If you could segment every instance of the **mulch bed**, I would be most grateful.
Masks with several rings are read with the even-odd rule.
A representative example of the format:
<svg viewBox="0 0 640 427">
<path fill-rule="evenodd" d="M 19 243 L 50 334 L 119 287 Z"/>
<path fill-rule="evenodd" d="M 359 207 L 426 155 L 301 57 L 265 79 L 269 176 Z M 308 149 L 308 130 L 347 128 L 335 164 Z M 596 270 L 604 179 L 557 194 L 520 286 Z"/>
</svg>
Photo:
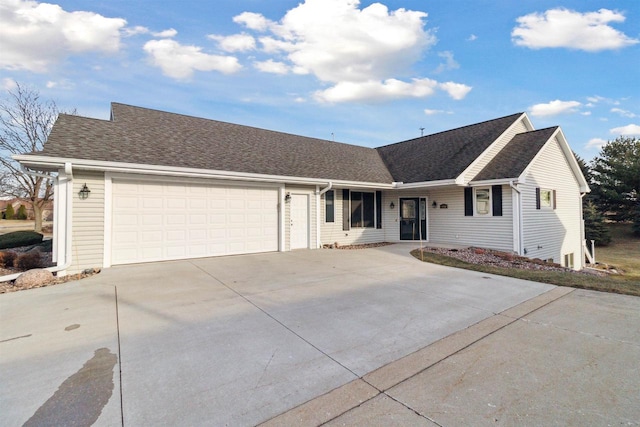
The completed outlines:
<svg viewBox="0 0 640 427">
<path fill-rule="evenodd" d="M 515 255 L 511 253 L 473 247 L 461 249 L 451 249 L 427 247 L 423 251 L 442 255 L 458 259 L 467 263 L 508 268 L 516 268 L 526 270 L 552 271 L 578 273 L 583 274 L 606 275 L 606 273 L 587 270 L 577 271 L 569 268 L 563 267 L 559 264 L 549 262 L 539 259 L 533 259 Z"/>
<path fill-rule="evenodd" d="M 43 284 L 32 286 L 15 286 L 15 280 L 6 282 L 0 282 L 0 294 L 22 290 L 44 287 L 59 284 L 92 276 L 100 271 L 99 269 L 88 269 L 81 273 L 59 277 L 54 276 L 53 280 Z M 47 251 L 40 251 L 41 260 L 41 264 L 44 268 L 53 266 L 52 257 L 52 253 Z M 18 247 L 5 250 L 14 252 L 18 254 L 24 253 L 33 250 L 36 245 L 20 247 Z M 14 268 L 0 268 L 0 276 L 8 275 L 22 272 L 21 270 Z"/>
</svg>

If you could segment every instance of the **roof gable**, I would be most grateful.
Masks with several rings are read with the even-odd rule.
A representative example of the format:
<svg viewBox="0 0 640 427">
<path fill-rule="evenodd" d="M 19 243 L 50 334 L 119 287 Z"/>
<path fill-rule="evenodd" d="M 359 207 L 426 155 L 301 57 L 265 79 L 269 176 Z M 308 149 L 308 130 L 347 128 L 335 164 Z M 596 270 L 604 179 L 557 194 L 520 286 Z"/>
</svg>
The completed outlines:
<svg viewBox="0 0 640 427">
<path fill-rule="evenodd" d="M 517 179 L 525 170 L 545 144 L 553 135 L 557 131 L 558 127 L 553 127 L 544 129 L 517 134 L 473 179 L 473 181 L 479 181 L 503 179 Z"/>
<path fill-rule="evenodd" d="M 377 148 L 384 162 L 396 181 L 409 183 L 455 179 L 470 166 L 473 161 L 479 156 L 516 121 L 521 117 L 522 113 L 512 115 L 418 138 Z"/>
</svg>

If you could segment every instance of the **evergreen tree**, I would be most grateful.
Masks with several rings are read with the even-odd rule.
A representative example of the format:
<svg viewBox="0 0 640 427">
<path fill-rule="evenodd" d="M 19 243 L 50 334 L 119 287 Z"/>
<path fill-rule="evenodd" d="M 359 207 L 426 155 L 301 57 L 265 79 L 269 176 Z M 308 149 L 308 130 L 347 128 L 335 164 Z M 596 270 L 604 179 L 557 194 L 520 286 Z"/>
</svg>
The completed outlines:
<svg viewBox="0 0 640 427">
<path fill-rule="evenodd" d="M 10 220 L 14 219 L 15 215 L 15 212 L 13 207 L 12 204 L 8 204 L 6 209 L 5 212 L 5 219 Z"/>
<path fill-rule="evenodd" d="M 611 241 L 611 237 L 608 229 L 605 223 L 605 217 L 598 209 L 596 205 L 591 201 L 586 201 L 583 210 L 585 229 L 585 237 L 587 241 L 594 240 L 597 246 L 607 246 Z"/>
<path fill-rule="evenodd" d="M 605 213 L 609 219 L 616 221 L 628 221 L 633 219 L 640 192 L 640 138 L 619 137 L 615 140 L 607 142 L 602 148 L 600 154 L 593 159 L 591 168 L 594 183 L 592 194 L 593 199 L 601 211 Z"/>
<path fill-rule="evenodd" d="M 17 219 L 20 220 L 26 220 L 27 218 L 27 213 L 26 208 L 25 206 L 21 204 L 18 209 L 17 215 Z"/>
</svg>

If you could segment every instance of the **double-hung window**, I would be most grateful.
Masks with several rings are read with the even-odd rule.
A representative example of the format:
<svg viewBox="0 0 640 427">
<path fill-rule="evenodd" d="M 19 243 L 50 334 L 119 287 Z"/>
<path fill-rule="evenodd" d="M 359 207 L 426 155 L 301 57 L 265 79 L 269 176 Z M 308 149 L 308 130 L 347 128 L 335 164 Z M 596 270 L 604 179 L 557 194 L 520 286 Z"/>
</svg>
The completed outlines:
<svg viewBox="0 0 640 427">
<path fill-rule="evenodd" d="M 476 188 L 475 191 L 475 213 L 478 215 L 489 215 L 491 210 L 491 197 L 490 188 Z"/>
</svg>

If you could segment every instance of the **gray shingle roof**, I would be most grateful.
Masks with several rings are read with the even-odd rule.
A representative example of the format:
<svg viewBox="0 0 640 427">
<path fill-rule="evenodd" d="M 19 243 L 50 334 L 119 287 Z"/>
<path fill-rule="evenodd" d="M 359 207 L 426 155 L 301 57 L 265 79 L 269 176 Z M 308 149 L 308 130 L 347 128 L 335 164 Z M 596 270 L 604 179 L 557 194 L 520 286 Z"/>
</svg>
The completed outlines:
<svg viewBox="0 0 640 427">
<path fill-rule="evenodd" d="M 394 180 L 375 149 L 333 142 L 222 122 L 113 103 L 111 122 L 68 115 L 60 115 L 40 155 L 55 157 L 228 171 L 361 182 L 390 183 Z"/>
<path fill-rule="evenodd" d="M 513 115 L 426 136 L 398 143 L 376 148 L 396 181 L 407 183 L 440 180 L 455 179 L 492 143 L 523 114 L 519 113 Z"/>
<path fill-rule="evenodd" d="M 544 129 L 517 134 L 473 179 L 473 181 L 481 181 L 485 180 L 518 178 L 545 144 L 559 127 L 552 127 Z"/>
<path fill-rule="evenodd" d="M 121 104 L 112 103 L 112 120 L 108 121 L 69 115 L 60 115 L 42 151 L 35 154 L 53 157 L 226 171 L 359 182 L 388 183 L 399 181 L 407 183 L 451 179 L 455 179 L 493 142 L 521 117 L 521 113 L 373 149 L 223 122 Z M 518 171 L 522 171 L 556 128 L 518 134 L 474 180 L 517 177 Z"/>
</svg>

